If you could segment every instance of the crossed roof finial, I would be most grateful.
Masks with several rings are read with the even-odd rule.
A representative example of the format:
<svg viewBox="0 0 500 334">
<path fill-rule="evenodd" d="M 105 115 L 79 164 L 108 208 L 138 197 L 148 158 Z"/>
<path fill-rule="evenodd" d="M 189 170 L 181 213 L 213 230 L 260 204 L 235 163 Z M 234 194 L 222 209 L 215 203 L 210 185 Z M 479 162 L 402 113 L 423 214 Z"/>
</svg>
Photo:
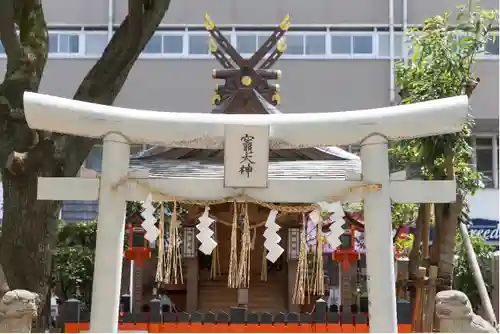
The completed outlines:
<svg viewBox="0 0 500 334">
<path fill-rule="evenodd" d="M 286 49 L 286 44 L 284 35 L 290 27 L 290 16 L 287 14 L 280 24 L 250 58 L 244 59 L 240 54 L 220 31 L 206 12 L 204 19 L 204 25 L 211 37 L 209 41 L 209 49 L 212 54 L 222 66 L 224 69 L 217 70 L 213 70 L 212 75 L 213 79 L 225 79 L 225 85 L 217 85 L 215 97 L 213 103 L 219 107 L 224 101 L 231 100 L 237 102 L 238 108 L 240 112 L 232 110 L 235 106 L 234 103 L 227 103 L 224 107 L 223 112 L 236 113 L 240 113 L 241 109 L 247 104 L 252 97 L 259 99 L 259 96 L 274 106 L 280 103 L 279 86 L 275 84 L 270 84 L 266 81 L 279 79 L 281 75 L 281 71 L 277 70 L 270 70 Z M 257 109 L 252 112 L 260 112 Z"/>
</svg>

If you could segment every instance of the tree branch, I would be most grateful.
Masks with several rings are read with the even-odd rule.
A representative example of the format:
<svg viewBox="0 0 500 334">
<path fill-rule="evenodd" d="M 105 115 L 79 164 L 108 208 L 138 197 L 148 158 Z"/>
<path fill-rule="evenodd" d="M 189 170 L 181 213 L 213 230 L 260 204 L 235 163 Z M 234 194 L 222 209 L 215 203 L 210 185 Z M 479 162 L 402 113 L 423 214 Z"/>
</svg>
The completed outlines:
<svg viewBox="0 0 500 334">
<path fill-rule="evenodd" d="M 14 1 L 12 0 L 4 0 L 0 2 L 0 39 L 1 41 L 7 56 L 7 67 L 6 76 L 10 75 L 17 62 L 20 58 L 22 46 L 16 32 Z"/>
<path fill-rule="evenodd" d="M 116 31 L 101 57 L 85 77 L 74 95 L 74 99 L 108 105 L 113 103 L 125 82 L 133 65 L 161 22 L 169 7 L 170 0 L 138 0 L 129 2 L 130 12 Z M 56 134 L 53 136 L 56 148 L 60 153 L 60 158 L 63 164 L 63 172 L 65 176 L 74 176 L 79 169 L 97 140 L 88 138 Z"/>
<path fill-rule="evenodd" d="M 24 165 L 26 160 L 30 159 L 31 150 L 35 148 L 38 143 L 38 134 L 28 127 L 23 116 L 19 111 L 23 109 L 23 95 L 25 91 L 37 91 L 40 83 L 47 58 L 48 46 L 47 28 L 44 17 L 41 0 L 2 0 L 0 4 L 0 38 L 7 54 L 7 70 L 3 81 L 0 85 L 0 143 L 0 169 L 5 167 L 12 171 L 8 162 L 15 162 Z M 16 32 L 16 23 L 19 28 L 19 38 Z M 29 165 L 34 165 L 35 159 L 32 159 Z M 27 165 L 18 170 L 26 170 Z"/>
</svg>

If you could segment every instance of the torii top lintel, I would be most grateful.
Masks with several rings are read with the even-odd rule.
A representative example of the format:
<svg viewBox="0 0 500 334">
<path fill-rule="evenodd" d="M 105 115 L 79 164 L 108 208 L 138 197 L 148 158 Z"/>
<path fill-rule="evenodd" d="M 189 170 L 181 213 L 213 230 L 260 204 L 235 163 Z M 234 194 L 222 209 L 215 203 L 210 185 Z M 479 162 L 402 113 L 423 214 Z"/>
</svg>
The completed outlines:
<svg viewBox="0 0 500 334">
<path fill-rule="evenodd" d="M 273 109 L 280 101 L 278 85 L 270 84 L 266 81 L 280 79 L 281 71 L 269 69 L 282 55 L 286 48 L 283 36 L 290 27 L 290 16 L 286 15 L 284 19 L 268 38 L 249 59 L 244 59 L 219 30 L 208 14 L 205 14 L 205 20 L 204 24 L 211 37 L 209 44 L 210 51 L 222 66 L 222 70 L 213 70 L 212 77 L 216 79 L 225 79 L 224 86 L 217 85 L 216 92 L 213 104 L 217 106 L 213 113 L 229 113 L 233 114 L 244 113 L 274 113 Z"/>
</svg>

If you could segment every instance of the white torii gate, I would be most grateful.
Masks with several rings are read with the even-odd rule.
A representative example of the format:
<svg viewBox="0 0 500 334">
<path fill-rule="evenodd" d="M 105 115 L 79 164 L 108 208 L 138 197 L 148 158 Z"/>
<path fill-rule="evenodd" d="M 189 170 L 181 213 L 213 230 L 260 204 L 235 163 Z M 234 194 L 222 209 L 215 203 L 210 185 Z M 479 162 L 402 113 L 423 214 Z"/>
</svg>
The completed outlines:
<svg viewBox="0 0 500 334">
<path fill-rule="evenodd" d="M 462 96 L 409 105 L 396 106 L 377 109 L 330 113 L 255 115 L 198 114 L 147 111 L 106 106 L 28 92 L 23 96 L 27 122 L 32 129 L 42 130 L 103 139 L 102 173 L 100 179 L 69 178 L 38 178 L 38 200 L 99 200 L 98 224 L 92 301 L 91 332 L 117 332 L 124 232 L 124 218 L 127 201 L 139 201 L 147 199 L 148 191 L 136 183 L 149 185 L 167 194 L 181 198 L 199 200 L 213 200 L 236 196 L 243 191 L 247 196 L 265 202 L 316 203 L 343 193 L 349 187 L 365 184 L 378 184 L 381 189 L 360 194 L 351 194 L 349 200 L 364 199 L 365 234 L 367 264 L 370 332 L 397 332 L 396 301 L 392 241 L 391 201 L 403 203 L 443 203 L 455 201 L 456 181 L 432 181 L 390 180 L 387 140 L 414 138 L 460 131 L 468 115 L 468 99 Z M 293 148 L 344 145 L 361 142 L 362 180 L 296 179 L 267 179 L 267 153 L 258 158 L 260 164 L 265 164 L 265 183 L 252 188 L 237 186 L 238 180 L 233 178 L 228 188 L 228 179 L 149 178 L 147 171 L 129 172 L 130 143 L 152 143 L 170 147 L 180 147 L 221 149 L 226 147 L 225 163 L 234 158 L 228 148 L 231 142 L 240 138 L 227 138 L 241 133 L 244 128 L 268 135 L 260 142 L 261 149 Z M 124 179 L 130 181 L 115 187 Z"/>
</svg>

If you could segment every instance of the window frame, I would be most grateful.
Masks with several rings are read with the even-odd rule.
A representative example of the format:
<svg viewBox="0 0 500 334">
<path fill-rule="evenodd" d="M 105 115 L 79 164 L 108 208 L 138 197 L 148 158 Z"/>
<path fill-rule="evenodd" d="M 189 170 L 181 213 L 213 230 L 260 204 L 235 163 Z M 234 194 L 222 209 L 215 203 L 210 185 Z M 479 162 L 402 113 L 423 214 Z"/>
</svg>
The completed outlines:
<svg viewBox="0 0 500 334">
<path fill-rule="evenodd" d="M 306 32 L 296 31 L 289 31 L 291 32 L 287 32 L 284 36 L 287 47 L 281 56 L 281 59 L 304 59 L 310 56 L 306 56 L 305 53 L 306 46 L 305 45 L 305 40 Z M 286 51 L 288 48 L 288 38 L 292 36 L 297 37 L 297 36 L 301 37 L 302 41 L 302 54 L 287 54 Z"/>
<path fill-rule="evenodd" d="M 473 159 L 474 165 L 477 171 L 477 150 L 480 149 L 484 150 L 489 149 L 487 150 L 492 150 L 492 162 L 491 166 L 492 178 L 493 187 L 485 187 L 485 189 L 499 189 L 499 145 L 498 147 L 499 135 L 497 134 L 475 134 L 473 137 L 473 141 L 474 155 Z M 490 139 L 490 143 L 487 145 L 477 145 L 477 140 L 475 140 L 479 138 L 486 139 Z"/>
<path fill-rule="evenodd" d="M 197 31 L 199 30 L 188 30 L 185 32 L 186 36 L 186 40 L 184 52 L 184 56 L 189 59 L 216 59 L 210 52 L 207 46 L 207 54 L 190 54 L 189 39 L 192 36 L 206 36 L 210 40 L 210 35 L 207 31 L 203 30 Z M 226 38 L 229 37 L 230 44 L 235 45 L 235 40 L 234 29 L 230 31 L 225 30 L 221 30 L 221 32 Z"/>
<path fill-rule="evenodd" d="M 188 48 L 189 38 L 185 31 L 180 30 L 178 31 L 163 31 L 155 32 L 154 36 L 161 38 L 161 53 L 149 53 L 141 52 L 140 59 L 181 59 L 187 56 L 190 57 L 194 55 L 188 55 Z M 180 36 L 182 39 L 182 49 L 180 53 L 165 53 L 165 46 L 164 37 L 172 37 L 174 36 Z"/>
<path fill-rule="evenodd" d="M 304 45 L 303 50 L 303 55 L 298 58 L 299 59 L 325 59 L 328 57 L 329 49 L 328 36 L 328 32 L 326 31 L 306 31 L 302 32 L 298 32 L 303 35 L 303 41 Z M 325 49 L 324 54 L 308 54 L 306 53 L 307 45 L 307 37 L 311 37 L 312 36 L 318 36 L 323 37 L 324 41 Z M 285 56 L 286 55 L 284 53 L 283 56 Z M 294 57 L 297 59 L 297 56 Z M 287 34 L 285 34 L 286 38 Z"/>
<path fill-rule="evenodd" d="M 101 57 L 102 53 L 98 55 L 96 54 L 88 54 L 87 51 L 87 38 L 90 36 L 104 36 L 108 39 L 108 44 L 110 40 L 108 31 L 83 31 L 85 32 L 81 33 L 80 39 L 80 45 L 83 46 L 83 51 L 81 52 L 85 58 L 97 58 L 97 59 Z M 108 46 L 106 45 L 103 50 L 103 52 L 106 47 Z"/>
<path fill-rule="evenodd" d="M 160 40 L 160 52 L 156 53 L 148 53 L 144 52 L 147 46 L 147 43 L 146 45 L 142 51 L 140 55 L 141 57 L 146 59 L 149 58 L 163 58 L 164 56 L 163 49 L 164 51 L 163 44 L 163 36 L 157 32 L 156 32 L 152 35 L 151 39 L 147 42 L 149 43 L 153 37 L 159 38 Z"/>
<path fill-rule="evenodd" d="M 235 32 L 231 32 L 232 36 L 231 40 L 235 41 L 231 43 L 236 50 L 245 58 L 245 57 L 249 57 L 253 54 L 243 53 L 241 53 L 238 49 L 237 45 L 238 37 L 241 36 L 246 36 L 244 37 L 252 36 L 254 37 L 256 48 L 254 52 L 258 49 L 259 45 L 258 40 L 258 36 L 264 36 L 264 34 L 259 34 L 259 32 L 253 31 L 233 31 Z"/>
<path fill-rule="evenodd" d="M 49 28 L 48 35 L 53 34 L 57 35 L 57 50 L 59 50 L 60 36 L 63 35 L 69 35 L 74 36 L 75 34 L 78 38 L 78 52 L 74 53 L 60 52 L 48 52 L 48 58 L 80 58 L 85 57 L 85 48 L 84 39 L 83 35 L 87 32 L 82 30 L 50 30 Z"/>
<path fill-rule="evenodd" d="M 394 59 L 400 60 L 405 58 L 404 52 L 406 49 L 408 60 L 411 56 L 411 43 L 409 40 L 408 36 L 406 36 L 404 32 L 397 31 L 394 38 L 395 42 L 395 54 Z M 376 56 L 377 59 L 390 59 L 390 51 L 389 47 L 390 41 L 390 33 L 385 31 L 380 31 L 376 33 L 376 40 L 377 38 L 376 45 L 377 45 Z M 383 36 L 387 36 L 388 40 L 388 55 L 383 55 L 381 51 L 381 45 L 380 41 Z M 397 55 L 396 50 L 398 46 L 397 37 L 401 37 L 401 42 L 399 46 L 401 55 Z"/>
<path fill-rule="evenodd" d="M 500 46 L 499 48 L 499 53 L 497 54 L 479 54 L 477 55 L 477 59 L 486 60 L 499 60 L 500 58 Z M 499 39 L 500 35 L 498 31 L 492 31 L 487 34 L 489 35 L 493 35 L 497 42 L 499 42 Z"/>
<path fill-rule="evenodd" d="M 302 55 L 283 54 L 281 59 L 306 60 L 310 59 L 319 60 L 330 60 L 343 59 L 347 60 L 358 59 L 390 59 L 390 55 L 381 55 L 381 36 L 389 36 L 389 31 L 378 31 L 376 27 L 368 27 L 371 31 L 342 31 L 334 30 L 328 25 L 324 25 L 324 30 L 317 30 L 311 31 L 304 25 L 304 30 L 297 29 L 288 32 L 285 37 L 300 35 L 303 39 L 304 47 Z M 160 36 L 162 41 L 162 53 L 152 54 L 141 53 L 140 59 L 215 59 L 208 50 L 206 54 L 195 55 L 189 53 L 189 37 L 194 36 L 210 36 L 201 26 L 165 26 L 168 30 L 159 30 L 154 34 Z M 49 53 L 49 58 L 63 59 L 84 58 L 94 59 L 99 58 L 102 54 L 88 54 L 86 48 L 87 38 L 92 35 L 96 35 L 109 36 L 109 31 L 84 30 L 84 27 L 76 27 L 70 30 L 49 29 L 49 33 L 57 35 L 57 49 L 59 50 L 61 37 L 67 35 L 78 35 L 78 53 L 54 52 Z M 268 36 L 273 30 L 259 30 L 257 25 L 255 30 L 248 30 L 249 26 L 245 26 L 245 30 L 240 30 L 236 27 L 232 27 L 231 30 L 223 29 L 222 33 L 229 38 L 232 45 L 236 47 L 237 36 L 243 35 L 248 36 L 254 36 L 256 40 L 256 46 L 259 47 L 259 41 Z M 350 52 L 343 54 L 335 54 L 331 52 L 331 36 L 348 36 L 350 41 Z M 325 54 L 306 54 L 308 36 L 325 36 Z M 354 53 L 354 41 L 357 36 L 370 36 L 372 40 L 372 52 L 365 54 Z M 181 36 L 183 42 L 181 53 L 166 53 L 164 40 L 166 36 Z M 404 59 L 405 44 L 408 51 L 408 58 L 411 57 L 411 46 L 407 41 L 403 32 L 395 31 L 396 41 L 401 35 L 402 45 L 396 44 L 396 48 L 401 47 L 402 54 L 398 56 L 398 51 L 395 52 L 395 59 Z M 488 54 L 490 55 L 478 55 L 478 59 L 499 61 L 500 55 Z M 490 33 L 499 37 L 498 31 L 494 31 Z M 6 57 L 5 53 L 0 53 L 0 59 Z M 246 58 L 252 54 L 241 53 Z"/>
<path fill-rule="evenodd" d="M 379 32 L 371 31 L 367 32 L 349 31 L 331 31 L 327 32 L 328 37 L 327 40 L 328 44 L 327 55 L 328 59 L 376 59 L 378 54 L 378 41 L 376 37 Z M 348 53 L 338 54 L 332 53 L 331 46 L 331 41 L 333 36 L 339 36 L 346 37 L 346 36 L 350 38 L 350 52 Z M 361 36 L 365 37 L 367 36 L 371 37 L 372 41 L 372 52 L 364 54 L 358 54 L 354 53 L 354 37 Z"/>
<path fill-rule="evenodd" d="M 162 51 L 161 55 L 165 58 L 176 58 L 183 57 L 187 52 L 188 44 L 187 46 L 188 40 L 186 37 L 186 31 L 162 31 L 157 34 L 161 35 L 162 41 Z M 181 52 L 177 53 L 172 53 L 168 52 L 168 54 L 165 50 L 165 42 L 164 38 L 166 37 L 181 37 L 182 39 L 182 48 Z"/>
</svg>

